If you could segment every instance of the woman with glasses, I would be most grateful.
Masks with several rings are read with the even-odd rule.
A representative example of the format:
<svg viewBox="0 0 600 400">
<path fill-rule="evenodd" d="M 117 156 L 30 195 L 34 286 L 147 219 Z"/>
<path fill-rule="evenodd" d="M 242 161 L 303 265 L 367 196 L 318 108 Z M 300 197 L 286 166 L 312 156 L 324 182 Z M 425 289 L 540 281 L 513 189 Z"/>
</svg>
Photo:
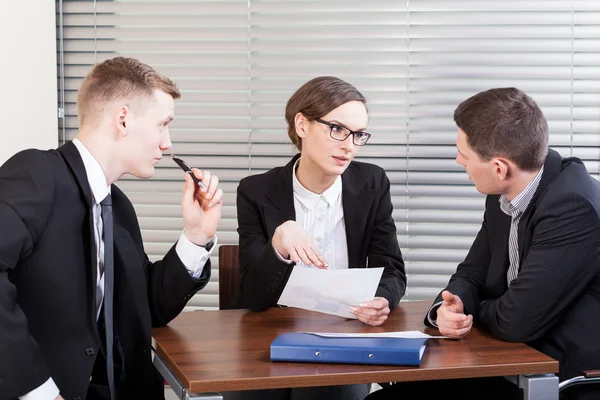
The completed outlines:
<svg viewBox="0 0 600 400">
<path fill-rule="evenodd" d="M 382 325 L 405 293 L 406 279 L 403 260 L 397 240 L 390 193 L 390 183 L 383 169 L 375 165 L 352 161 L 362 146 L 366 145 L 371 136 L 366 130 L 369 118 L 365 98 L 354 86 L 338 78 L 325 76 L 312 79 L 299 88 L 288 101 L 285 114 L 290 139 L 300 152 L 285 166 L 275 168 L 265 173 L 247 177 L 240 182 L 237 194 L 237 203 L 241 283 L 237 301 L 239 307 L 260 310 L 275 306 L 293 269 L 310 267 L 336 269 L 379 267 L 385 268 L 375 296 L 350 309 L 361 322 L 374 326 Z M 258 391 L 238 393 L 239 399 L 362 399 L 369 393 L 369 384 Z"/>
</svg>

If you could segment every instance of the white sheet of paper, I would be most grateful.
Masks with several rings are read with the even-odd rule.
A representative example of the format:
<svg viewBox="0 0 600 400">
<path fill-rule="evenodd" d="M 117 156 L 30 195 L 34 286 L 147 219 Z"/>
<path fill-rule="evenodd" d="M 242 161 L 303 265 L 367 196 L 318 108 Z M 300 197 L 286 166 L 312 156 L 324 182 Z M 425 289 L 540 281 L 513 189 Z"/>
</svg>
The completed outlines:
<svg viewBox="0 0 600 400">
<path fill-rule="evenodd" d="M 343 317 L 356 319 L 356 316 L 349 311 L 350 306 L 358 306 L 361 302 L 373 300 L 383 272 L 383 267 L 375 268 L 356 268 L 335 270 L 300 267 L 294 267 L 287 283 L 277 304 L 310 310 Z"/>
<path fill-rule="evenodd" d="M 333 333 L 311 332 L 305 332 L 307 333 L 316 335 L 324 337 L 335 337 L 358 338 L 379 337 L 402 338 L 435 338 L 450 339 L 449 337 L 443 336 L 435 336 L 429 335 L 423 332 L 417 331 L 398 331 L 394 332 L 370 333 Z"/>
</svg>

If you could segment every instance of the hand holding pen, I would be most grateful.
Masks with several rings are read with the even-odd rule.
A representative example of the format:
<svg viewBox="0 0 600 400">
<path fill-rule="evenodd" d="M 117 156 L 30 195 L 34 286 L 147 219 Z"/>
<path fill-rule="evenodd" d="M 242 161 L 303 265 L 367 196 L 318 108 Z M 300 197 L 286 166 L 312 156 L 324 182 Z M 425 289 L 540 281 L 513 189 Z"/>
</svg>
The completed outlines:
<svg viewBox="0 0 600 400">
<path fill-rule="evenodd" d="M 178 157 L 173 154 L 171 154 L 172 159 L 179 165 L 182 170 L 189 174 L 197 185 L 202 189 L 206 189 L 206 187 L 194 174 L 189 166 L 182 159 Z"/>
<path fill-rule="evenodd" d="M 176 156 L 172 155 L 173 160 L 186 172 L 186 183 L 184 187 L 182 201 L 182 214 L 184 222 L 184 233 L 188 240 L 197 245 L 204 246 L 213 238 L 219 223 L 221 217 L 221 213 L 223 194 L 222 190 L 218 188 L 218 177 L 205 170 L 192 169 L 182 160 Z"/>
</svg>

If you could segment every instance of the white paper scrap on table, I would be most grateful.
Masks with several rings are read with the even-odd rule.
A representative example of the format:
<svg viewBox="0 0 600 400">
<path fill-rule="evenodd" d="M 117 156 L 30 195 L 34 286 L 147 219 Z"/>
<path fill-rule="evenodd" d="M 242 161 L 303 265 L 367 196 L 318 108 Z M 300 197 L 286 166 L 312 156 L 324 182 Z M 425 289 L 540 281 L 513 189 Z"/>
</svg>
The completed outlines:
<svg viewBox="0 0 600 400">
<path fill-rule="evenodd" d="M 356 319 L 356 316 L 349 311 L 350 307 L 357 306 L 362 302 L 373 300 L 383 272 L 383 267 L 373 268 L 325 269 L 298 267 L 294 267 L 287 283 L 277 304 L 335 315 L 343 317 Z"/>
<path fill-rule="evenodd" d="M 434 336 L 418 331 L 397 331 L 395 332 L 367 333 L 333 333 L 311 332 L 304 332 L 324 337 L 354 338 L 374 338 L 378 337 L 401 338 L 434 338 L 451 339 L 446 336 Z"/>
</svg>

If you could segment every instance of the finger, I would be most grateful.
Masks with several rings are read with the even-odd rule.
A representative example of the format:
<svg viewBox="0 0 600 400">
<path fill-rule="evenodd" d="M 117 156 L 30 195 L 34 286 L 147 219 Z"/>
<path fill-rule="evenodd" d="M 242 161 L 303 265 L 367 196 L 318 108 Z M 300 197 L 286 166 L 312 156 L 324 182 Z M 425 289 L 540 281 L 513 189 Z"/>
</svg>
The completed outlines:
<svg viewBox="0 0 600 400">
<path fill-rule="evenodd" d="M 374 326 L 378 326 L 383 324 L 388 318 L 387 314 L 383 316 L 380 316 L 376 318 L 370 320 L 370 322 L 368 322 L 369 325 Z"/>
<path fill-rule="evenodd" d="M 300 258 L 297 252 L 293 247 L 288 247 L 290 248 L 286 248 L 287 253 L 288 252 L 290 259 L 291 260 L 295 263 L 299 263 L 300 259 Z"/>
<path fill-rule="evenodd" d="M 456 303 L 458 297 L 454 295 L 450 292 L 446 290 L 445 289 L 442 293 L 442 297 L 446 303 L 452 305 Z"/>
<path fill-rule="evenodd" d="M 378 311 L 378 317 L 382 317 L 385 316 L 387 320 L 387 317 L 390 313 L 391 311 L 389 307 L 387 306 L 382 309 Z"/>
<path fill-rule="evenodd" d="M 440 320 L 438 320 L 438 327 L 442 326 L 443 327 L 447 329 L 452 330 L 462 329 L 471 325 L 471 323 L 467 321 L 461 322 L 455 322 Z"/>
<path fill-rule="evenodd" d="M 443 308 L 441 306 L 439 310 L 438 308 L 438 316 L 441 316 L 443 319 L 455 322 L 460 322 L 468 320 L 466 315 L 462 313 L 458 313 L 448 308 L 450 307 Z"/>
<path fill-rule="evenodd" d="M 376 309 L 370 306 L 370 302 L 366 302 L 368 303 L 361 303 L 358 305 L 353 307 L 356 311 L 360 313 L 364 313 L 368 311 L 365 310 L 370 310 L 372 311 L 372 315 L 374 315 L 377 313 L 378 309 Z"/>
<path fill-rule="evenodd" d="M 204 184 L 204 188 L 203 188 L 199 186 L 200 190 L 202 193 L 206 193 L 208 190 L 208 185 L 210 184 L 210 180 L 212 175 L 209 170 L 200 170 L 196 168 L 193 168 L 192 170 L 195 176 Z"/>
<path fill-rule="evenodd" d="M 385 309 L 383 308 L 388 307 L 389 303 L 387 299 L 381 297 L 377 297 L 372 300 L 367 302 L 364 302 L 359 305 L 361 307 L 365 307 L 372 308 L 378 310 Z"/>
<path fill-rule="evenodd" d="M 296 251 L 299 257 L 305 265 L 311 265 L 311 262 L 309 258 L 304 249 L 305 248 L 297 248 Z"/>
<path fill-rule="evenodd" d="M 376 306 L 376 302 L 372 300 L 370 301 L 363 302 L 358 305 L 358 307 L 363 308 L 379 308 L 377 307 Z"/>
<path fill-rule="evenodd" d="M 355 314 L 356 318 L 360 321 L 366 324 L 367 322 L 368 324 L 369 319 L 361 314 Z"/>
<path fill-rule="evenodd" d="M 390 308 L 386 307 L 382 309 L 364 308 L 357 308 L 357 313 L 367 316 L 371 316 L 371 318 L 378 318 L 384 316 L 386 316 L 390 314 Z"/>
<path fill-rule="evenodd" d="M 462 304 L 456 303 L 455 302 L 451 303 L 445 301 L 441 304 L 440 309 L 445 308 L 447 312 L 450 312 L 463 314 Z"/>
<path fill-rule="evenodd" d="M 470 324 L 469 326 L 461 329 L 458 329 L 456 332 L 456 336 L 461 337 L 463 337 L 467 335 L 470 331 L 472 327 Z"/>
<path fill-rule="evenodd" d="M 378 310 L 371 308 L 360 307 L 356 307 L 356 314 L 359 314 L 367 316 L 373 316 L 371 317 L 377 316 L 378 312 Z"/>
<path fill-rule="evenodd" d="M 439 318 L 438 316 L 437 321 L 438 326 L 444 326 L 450 329 L 459 329 L 465 327 L 469 325 L 469 320 L 461 321 L 452 321 L 442 318 L 444 317 Z"/>
<path fill-rule="evenodd" d="M 205 186 L 207 186 L 206 197 L 208 199 L 212 199 L 214 196 L 218 188 L 219 179 L 217 175 L 213 175 L 207 180 L 204 181 L 209 183 Z"/>
<path fill-rule="evenodd" d="M 358 319 L 362 322 L 369 325 L 374 326 L 378 326 L 384 323 L 387 319 L 387 315 L 385 316 L 377 317 L 373 317 L 362 314 L 356 314 L 357 318 Z"/>
<path fill-rule="evenodd" d="M 466 326 L 472 326 L 474 322 L 474 318 L 473 315 L 469 315 L 468 314 L 467 319 L 465 322 Z"/>
<path fill-rule="evenodd" d="M 472 325 L 469 325 L 469 326 L 459 329 L 439 328 L 440 332 L 442 335 L 451 337 L 456 338 L 461 338 L 465 336 L 470 332 Z"/>
<path fill-rule="evenodd" d="M 383 310 L 379 310 L 371 308 L 364 308 L 356 306 L 350 306 L 349 311 L 358 317 L 360 316 L 363 320 L 370 320 L 385 317 L 386 319 L 390 312 L 389 308 Z"/>
<path fill-rule="evenodd" d="M 452 321 L 442 318 L 438 318 L 438 326 L 442 326 L 448 329 L 461 329 L 469 326 L 472 325 L 473 321 L 473 317 L 471 316 L 464 316 L 467 317 L 463 320 L 459 321 Z"/>
<path fill-rule="evenodd" d="M 209 204 L 209 207 L 212 207 L 218 204 L 222 204 L 223 197 L 223 193 L 222 189 L 218 189 L 215 193 L 213 198 L 212 199 Z"/>
<path fill-rule="evenodd" d="M 456 330 L 443 326 L 438 326 L 439 331 L 441 335 L 452 338 L 458 338 L 460 337 L 456 335 Z"/>
<path fill-rule="evenodd" d="M 307 247 L 309 248 L 303 248 L 303 249 L 312 263 L 314 265 L 319 268 L 324 269 L 326 268 L 320 260 L 316 253 L 314 251 L 312 247 Z"/>
<path fill-rule="evenodd" d="M 371 316 L 366 315 L 362 313 L 354 311 L 353 313 L 352 309 L 351 307 L 351 312 L 355 315 L 357 319 L 364 323 L 369 323 L 371 319 Z"/>
<path fill-rule="evenodd" d="M 316 255 L 323 268 L 325 269 L 328 267 L 328 263 L 325 258 L 317 247 L 312 244 L 311 243 L 311 248 L 312 250 Z"/>
<path fill-rule="evenodd" d="M 189 204 L 194 202 L 195 185 L 193 180 L 191 176 L 187 173 L 184 174 L 185 178 L 185 183 L 183 188 L 182 199 L 182 203 L 181 201 L 182 206 L 185 204 Z"/>
</svg>

